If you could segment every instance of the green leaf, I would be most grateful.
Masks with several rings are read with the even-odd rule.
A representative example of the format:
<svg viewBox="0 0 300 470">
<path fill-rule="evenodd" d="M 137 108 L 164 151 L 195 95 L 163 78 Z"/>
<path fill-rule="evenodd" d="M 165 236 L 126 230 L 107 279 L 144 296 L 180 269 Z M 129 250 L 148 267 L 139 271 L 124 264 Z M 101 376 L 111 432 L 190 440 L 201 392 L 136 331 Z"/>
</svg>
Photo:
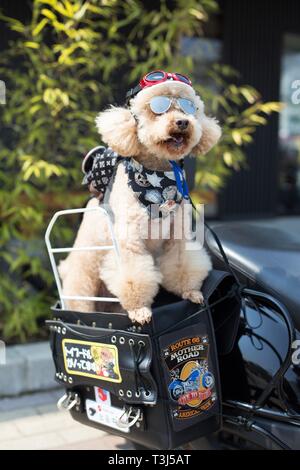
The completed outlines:
<svg viewBox="0 0 300 470">
<path fill-rule="evenodd" d="M 39 22 L 35 27 L 32 32 L 33 37 L 37 36 L 40 32 L 41 33 L 44 28 L 48 23 L 49 22 L 48 19 L 45 18 Z"/>
<path fill-rule="evenodd" d="M 240 146 L 241 144 L 242 146 L 242 138 L 241 134 L 239 130 L 233 130 L 232 133 L 232 137 L 235 143 Z"/>
<path fill-rule="evenodd" d="M 30 41 L 26 41 L 25 43 L 24 41 L 24 46 L 30 48 L 34 49 L 38 49 L 39 48 L 39 44 L 35 42 Z"/>
<path fill-rule="evenodd" d="M 267 119 L 263 117 L 256 114 L 253 114 L 249 117 L 250 121 L 256 122 L 255 123 L 263 125 L 267 124 Z"/>
<path fill-rule="evenodd" d="M 233 156 L 231 152 L 227 151 L 226 151 L 223 156 L 224 161 L 228 166 L 232 166 L 233 162 Z"/>
<path fill-rule="evenodd" d="M 0 11 L 0 19 L 9 24 L 11 29 L 14 31 L 21 33 L 24 33 L 25 29 L 25 25 L 20 21 L 14 18 L 13 18 L 6 16 Z"/>
<path fill-rule="evenodd" d="M 57 18 L 57 16 L 53 13 L 54 12 L 48 9 L 42 9 L 41 12 L 41 14 L 45 16 L 47 18 L 51 20 L 56 20 Z"/>
<path fill-rule="evenodd" d="M 189 11 L 190 14 L 194 16 L 199 20 L 202 21 L 200 20 L 204 20 L 206 19 L 206 15 L 205 14 L 202 10 L 194 8 L 190 8 Z"/>
</svg>

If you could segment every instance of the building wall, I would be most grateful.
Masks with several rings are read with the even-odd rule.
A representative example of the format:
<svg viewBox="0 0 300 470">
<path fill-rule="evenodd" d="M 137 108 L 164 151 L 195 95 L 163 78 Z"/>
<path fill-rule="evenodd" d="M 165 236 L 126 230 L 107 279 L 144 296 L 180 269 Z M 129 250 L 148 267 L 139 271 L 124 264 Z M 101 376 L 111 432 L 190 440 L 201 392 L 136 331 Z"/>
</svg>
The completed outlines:
<svg viewBox="0 0 300 470">
<path fill-rule="evenodd" d="M 224 51 L 223 61 L 230 64 L 239 71 L 243 82 L 252 85 L 260 91 L 264 100 L 269 101 L 279 101 L 281 50 L 284 32 L 300 33 L 300 0 L 288 0 L 277 2 L 270 0 L 223 0 L 221 6 L 223 11 Z M 248 169 L 233 175 L 224 191 L 219 195 L 219 214 L 221 218 L 235 218 L 265 216 L 270 216 L 276 214 L 278 199 L 278 116 L 273 114 L 268 125 L 257 130 L 254 143 L 247 148 L 248 164 Z"/>
</svg>

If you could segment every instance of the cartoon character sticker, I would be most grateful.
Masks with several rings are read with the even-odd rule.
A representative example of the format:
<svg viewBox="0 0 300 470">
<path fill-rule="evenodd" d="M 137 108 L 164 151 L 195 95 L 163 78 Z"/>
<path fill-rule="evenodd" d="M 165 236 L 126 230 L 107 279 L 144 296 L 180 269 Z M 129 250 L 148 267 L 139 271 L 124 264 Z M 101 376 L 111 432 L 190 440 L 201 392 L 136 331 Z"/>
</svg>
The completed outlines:
<svg viewBox="0 0 300 470">
<path fill-rule="evenodd" d="M 118 350 L 115 345 L 68 339 L 64 339 L 62 342 L 62 346 L 65 368 L 68 374 L 72 375 L 76 375 L 94 378 L 112 382 L 120 383 L 122 380 L 119 368 L 118 355 Z"/>
<path fill-rule="evenodd" d="M 170 381 L 168 387 L 169 395 L 171 400 L 173 417 L 177 419 L 184 419 L 196 416 L 209 409 L 216 400 L 215 381 L 213 374 L 209 369 L 208 359 L 209 345 L 207 337 L 194 336 L 182 339 L 175 343 L 171 344 L 161 352 L 169 373 Z"/>
<path fill-rule="evenodd" d="M 91 354 L 94 361 L 96 365 L 96 372 L 98 376 L 107 378 L 118 379 L 118 375 L 115 371 L 115 357 L 114 350 L 105 346 L 98 346 L 91 346 Z"/>
</svg>

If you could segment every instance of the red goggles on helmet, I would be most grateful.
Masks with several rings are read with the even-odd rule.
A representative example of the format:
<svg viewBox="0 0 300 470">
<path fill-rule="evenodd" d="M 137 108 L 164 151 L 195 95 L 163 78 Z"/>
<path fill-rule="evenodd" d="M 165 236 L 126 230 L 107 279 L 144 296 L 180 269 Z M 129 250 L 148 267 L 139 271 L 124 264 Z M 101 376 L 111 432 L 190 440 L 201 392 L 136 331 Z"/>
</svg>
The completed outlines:
<svg viewBox="0 0 300 470">
<path fill-rule="evenodd" d="M 155 84 L 163 82 L 169 80 L 179 81 L 189 85 L 191 86 L 192 84 L 191 80 L 186 76 L 182 74 L 165 72 L 161 70 L 157 70 L 149 73 L 144 76 L 140 81 L 140 85 L 142 89 L 146 87 L 155 85 Z"/>
<path fill-rule="evenodd" d="M 186 84 L 192 86 L 191 80 L 185 75 L 178 73 L 171 73 L 160 70 L 156 70 L 149 73 L 144 76 L 140 81 L 138 85 L 127 92 L 126 96 L 127 102 L 140 91 L 145 88 L 152 86 L 159 83 L 162 83 L 168 80 L 174 81 L 178 81 Z"/>
</svg>

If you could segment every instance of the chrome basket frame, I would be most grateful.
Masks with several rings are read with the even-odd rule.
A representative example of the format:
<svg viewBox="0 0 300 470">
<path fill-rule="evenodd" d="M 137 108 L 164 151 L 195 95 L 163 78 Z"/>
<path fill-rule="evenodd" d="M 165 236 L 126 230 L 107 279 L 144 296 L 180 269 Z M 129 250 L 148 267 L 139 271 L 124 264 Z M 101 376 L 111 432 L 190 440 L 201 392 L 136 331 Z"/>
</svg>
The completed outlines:
<svg viewBox="0 0 300 470">
<path fill-rule="evenodd" d="M 55 213 L 50 221 L 45 234 L 45 241 L 47 248 L 60 300 L 61 308 L 65 310 L 65 300 L 81 300 L 105 302 L 119 302 L 119 299 L 115 297 L 107 297 L 75 296 L 68 296 L 64 295 L 56 261 L 55 256 L 56 253 L 69 253 L 73 251 L 95 251 L 114 250 L 118 263 L 120 262 L 120 253 L 118 243 L 115 236 L 112 221 L 108 211 L 98 205 L 97 207 L 92 207 L 72 209 L 62 210 Z M 104 214 L 106 218 L 112 242 L 113 244 L 109 245 L 70 247 L 62 248 L 52 247 L 51 241 L 50 239 L 51 233 L 56 222 L 59 217 L 74 214 L 86 213 L 93 211 Z"/>
</svg>

